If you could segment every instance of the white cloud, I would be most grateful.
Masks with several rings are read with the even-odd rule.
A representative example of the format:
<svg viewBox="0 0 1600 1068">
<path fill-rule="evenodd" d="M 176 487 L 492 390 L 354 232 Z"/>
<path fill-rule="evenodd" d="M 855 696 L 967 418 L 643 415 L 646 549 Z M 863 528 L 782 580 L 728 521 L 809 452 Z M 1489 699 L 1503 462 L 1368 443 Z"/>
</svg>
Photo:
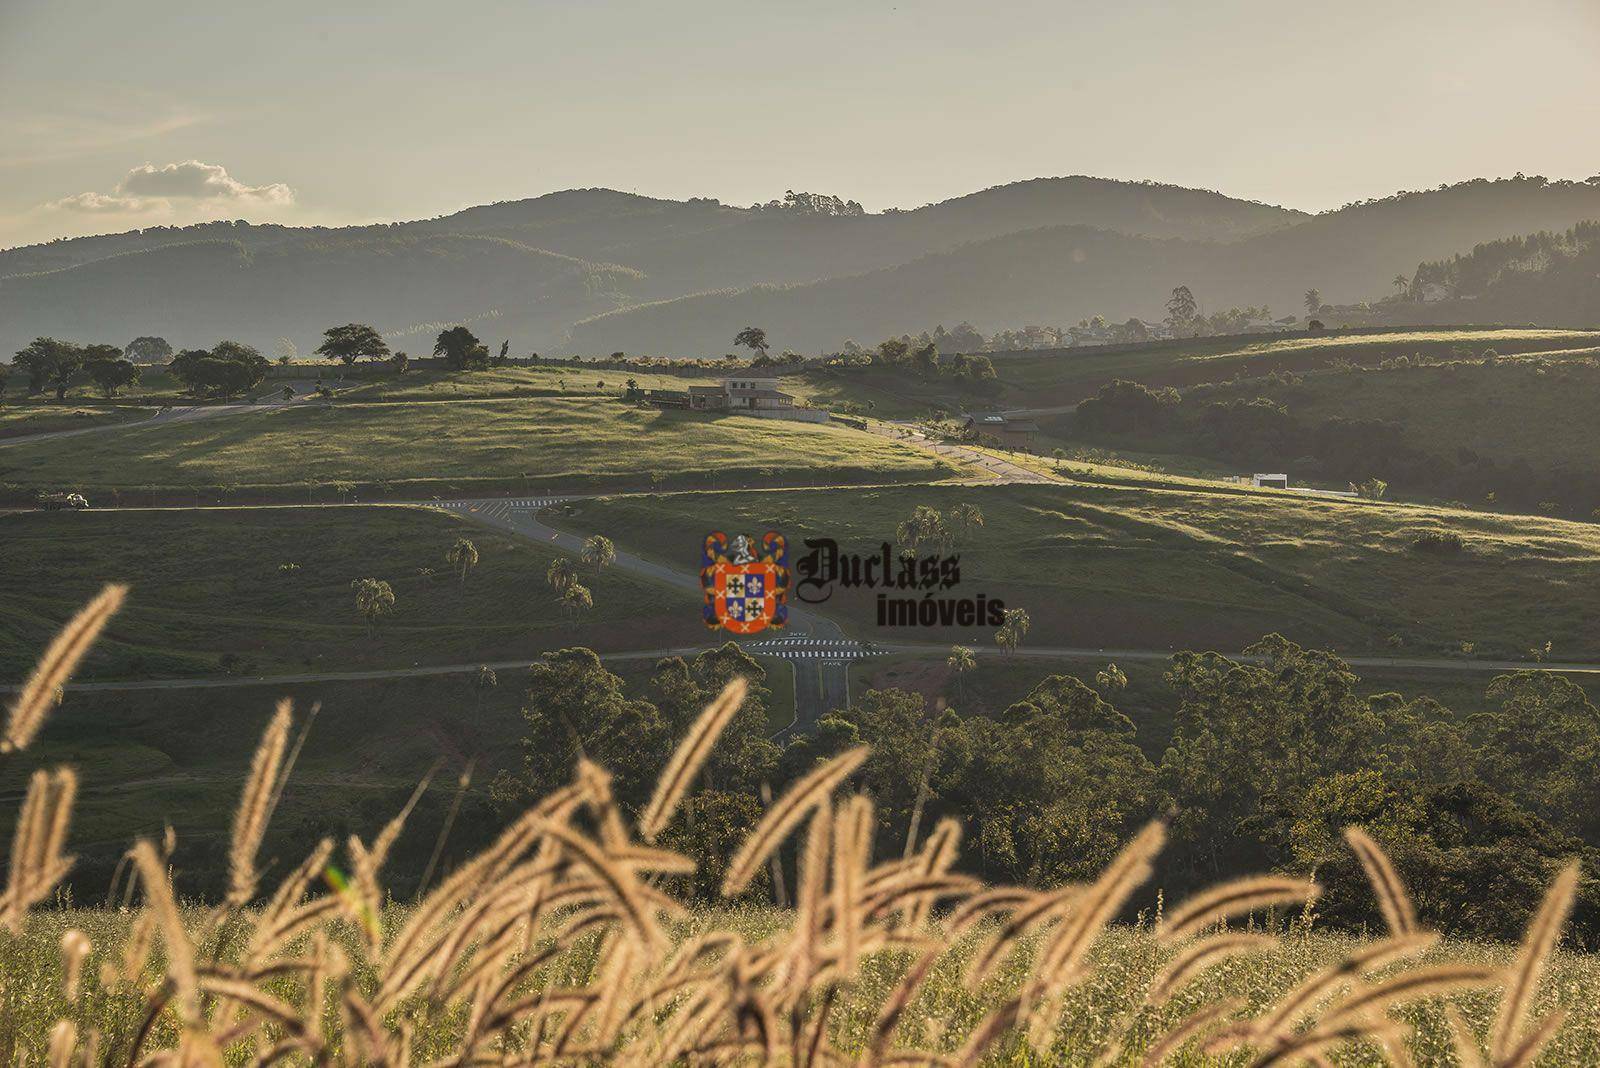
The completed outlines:
<svg viewBox="0 0 1600 1068">
<path fill-rule="evenodd" d="M 148 163 L 130 171 L 113 193 L 82 192 L 50 203 L 47 207 L 74 212 L 96 214 L 137 214 L 173 211 L 176 201 L 202 208 L 242 205 L 281 207 L 294 204 L 294 192 L 289 186 L 281 182 L 255 186 L 245 184 L 232 177 L 223 166 L 191 160 L 160 166 Z"/>
<path fill-rule="evenodd" d="M 136 212 L 144 209 L 146 205 L 141 198 L 91 192 L 84 192 L 53 202 L 50 207 L 86 213 L 101 214 Z"/>
<path fill-rule="evenodd" d="M 231 177 L 223 166 L 192 159 L 181 163 L 172 163 L 159 167 L 148 163 L 129 172 L 119 187 L 123 194 L 179 198 L 208 198 L 280 204 L 293 203 L 293 191 L 284 183 L 249 186 Z"/>
</svg>

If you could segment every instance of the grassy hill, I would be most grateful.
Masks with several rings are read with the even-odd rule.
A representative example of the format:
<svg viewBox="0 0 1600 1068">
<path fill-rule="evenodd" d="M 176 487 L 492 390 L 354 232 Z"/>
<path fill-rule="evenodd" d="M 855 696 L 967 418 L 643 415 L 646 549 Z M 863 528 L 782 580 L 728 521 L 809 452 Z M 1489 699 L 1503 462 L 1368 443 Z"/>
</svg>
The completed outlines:
<svg viewBox="0 0 1600 1068">
<path fill-rule="evenodd" d="M 1600 331 L 1526 328 L 1398 329 L 1386 332 L 1339 333 L 1305 338 L 1205 339 L 1128 346 L 1104 351 L 1078 352 L 1070 349 L 995 357 L 996 381 L 982 388 L 945 376 L 926 378 L 909 370 L 866 366 L 843 369 L 815 368 L 806 373 L 804 391 L 817 403 L 865 405 L 870 400 L 874 413 L 890 417 L 920 415 L 932 407 L 955 411 L 992 407 L 1024 409 L 1053 408 L 1074 405 L 1116 378 L 1138 381 L 1153 388 L 1227 382 L 1237 377 L 1255 379 L 1277 372 L 1302 373 L 1335 365 L 1373 366 L 1401 358 L 1447 359 L 1477 356 L 1490 349 L 1500 355 L 1548 352 L 1566 358 L 1600 345 Z"/>
<path fill-rule="evenodd" d="M 56 513 L 29 512 L 0 515 L 0 536 L 7 572 L 27 579 L 11 584 L 1 610 L 0 677 L 19 680 L 54 631 L 107 580 L 131 583 L 132 597 L 79 675 L 85 679 L 315 673 L 531 657 L 536 650 L 577 643 L 605 649 L 658 641 L 663 648 L 705 638 L 694 604 L 677 592 L 613 570 L 587 576 L 596 608 L 576 622 L 567 618 L 544 579 L 556 551 L 432 510 L 389 507 Z M 398 605 L 371 633 L 356 609 L 350 582 L 366 576 L 391 582 Z M 462 585 L 443 555 L 463 535 L 475 542 L 481 560 Z"/>
<path fill-rule="evenodd" d="M 1496 355 L 1497 349 L 1472 347 L 1443 358 L 1393 356 L 1379 365 L 1327 367 L 1299 374 L 1281 372 L 1193 386 L 1157 417 L 1128 428 L 1108 429 L 1083 412 L 1044 420 L 1044 429 L 1063 440 L 1196 458 L 1218 464 L 1287 471 L 1293 478 L 1335 484 L 1378 476 L 1396 493 L 1589 518 L 1600 503 L 1600 466 L 1596 462 L 1587 401 L 1600 385 L 1600 347 L 1551 349 L 1520 356 Z"/>
<path fill-rule="evenodd" d="M 634 551 L 689 567 L 706 530 L 785 533 L 798 556 L 804 537 L 831 536 L 844 551 L 872 553 L 919 504 L 945 511 L 963 501 L 984 512 L 985 526 L 959 542 L 962 581 L 954 596 L 985 595 L 1028 610 L 1034 622 L 1025 646 L 1237 649 L 1274 630 L 1304 645 L 1335 648 L 1349 655 L 1458 656 L 1465 641 L 1481 656 L 1518 657 L 1549 640 L 1560 660 L 1600 656 L 1588 606 L 1600 589 L 1600 531 L 1584 524 L 1428 508 L 1321 501 L 1274 494 L 1080 484 L 1063 486 L 905 487 L 854 492 L 782 491 L 613 498 L 584 503 L 569 522 L 579 529 L 604 533 Z M 832 614 L 857 634 L 883 641 L 964 641 L 992 646 L 992 627 L 883 630 L 876 627 L 872 592 L 839 588 L 828 604 Z M 1447 532 L 1462 538 L 1462 551 L 1444 555 L 1429 552 L 1425 535 Z"/>
<path fill-rule="evenodd" d="M 0 482 L 17 487 L 74 487 L 92 493 L 227 487 L 248 496 L 304 494 L 308 487 L 336 482 L 360 483 L 362 492 L 399 496 L 461 495 L 492 488 L 535 492 L 613 485 L 713 485 L 905 480 L 939 477 L 943 470 L 930 455 L 877 437 L 832 426 L 637 408 L 610 397 L 528 397 L 500 400 L 464 400 L 452 403 L 357 403 L 287 408 L 190 423 L 122 429 L 112 433 L 0 449 Z"/>
</svg>

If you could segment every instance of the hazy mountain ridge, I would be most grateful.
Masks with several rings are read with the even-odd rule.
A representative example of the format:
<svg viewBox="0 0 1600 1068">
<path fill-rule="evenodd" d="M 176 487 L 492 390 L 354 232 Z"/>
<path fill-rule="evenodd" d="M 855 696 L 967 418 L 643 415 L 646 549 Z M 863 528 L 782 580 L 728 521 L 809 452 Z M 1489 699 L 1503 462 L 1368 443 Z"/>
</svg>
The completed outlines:
<svg viewBox="0 0 1600 1068">
<path fill-rule="evenodd" d="M 213 343 L 223 333 L 265 348 L 284 336 L 306 351 L 328 324 L 363 319 L 394 333 L 416 324 L 489 317 L 518 350 L 632 351 L 692 355 L 725 351 L 734 331 L 750 322 L 765 326 L 776 345 L 811 351 L 966 318 L 987 329 L 1027 322 L 1074 322 L 1089 315 L 1156 317 L 1172 286 L 1189 284 L 1207 308 L 1266 303 L 1288 313 L 1311 286 L 1334 302 L 1380 297 L 1394 274 L 1508 234 L 1563 228 L 1600 214 L 1600 185 L 1521 179 L 1478 182 L 1358 204 L 1316 216 L 1202 190 L 1077 176 L 1022 181 L 906 211 L 833 216 L 723 205 L 708 199 L 672 201 L 603 189 L 574 190 L 471 208 L 435 219 L 336 228 L 214 223 L 63 241 L 0 252 L 0 352 L 11 352 L 41 332 L 90 341 L 157 332 L 179 345 Z"/>
<path fill-rule="evenodd" d="M 1280 313 L 1300 313 L 1305 290 L 1316 288 L 1328 303 L 1351 303 L 1381 297 L 1394 274 L 1412 275 L 1421 261 L 1436 259 L 1509 234 L 1565 227 L 1600 216 L 1600 184 L 1507 179 L 1477 182 L 1357 204 L 1234 242 L 1162 241 L 1077 227 L 1052 227 L 1005 235 L 881 270 L 780 289 L 765 287 L 695 295 L 602 315 L 574 326 L 573 347 L 672 352 L 717 351 L 740 325 L 757 321 L 779 342 L 804 352 L 838 345 L 849 337 L 864 342 L 966 320 L 988 329 L 1031 323 L 1071 323 L 1090 316 L 1161 318 L 1165 297 L 1175 285 L 1189 285 L 1206 309 L 1266 304 Z M 1589 317 L 1575 311 L 1546 306 L 1551 325 L 1583 325 Z M 1450 309 L 1431 303 L 1415 322 L 1435 322 Z M 1483 321 L 1488 308 L 1457 307 L 1461 321 Z"/>
</svg>

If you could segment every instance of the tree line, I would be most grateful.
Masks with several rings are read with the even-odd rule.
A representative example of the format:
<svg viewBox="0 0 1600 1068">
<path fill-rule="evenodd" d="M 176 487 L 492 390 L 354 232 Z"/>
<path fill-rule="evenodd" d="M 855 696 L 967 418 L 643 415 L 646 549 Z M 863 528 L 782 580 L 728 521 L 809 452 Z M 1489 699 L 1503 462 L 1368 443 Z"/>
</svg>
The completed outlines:
<svg viewBox="0 0 1600 1068">
<path fill-rule="evenodd" d="M 497 780 L 493 794 L 505 813 L 569 778 L 580 754 L 612 770 L 623 806 L 636 812 L 676 742 L 701 707 L 735 673 L 751 680 L 750 697 L 723 738 L 670 844 L 701 861 L 696 883 L 709 893 L 721 879 L 723 858 L 763 810 L 763 797 L 856 744 L 873 747 L 859 781 L 878 806 L 875 853 L 901 856 L 942 817 L 957 818 L 965 828 L 964 868 L 985 878 L 1049 886 L 1093 878 L 1147 819 L 1169 813 L 1172 843 L 1158 879 L 1169 900 L 1227 877 L 1262 871 L 1312 873 L 1327 888 L 1318 912 L 1341 927 L 1380 926 L 1362 870 L 1341 843 L 1342 827 L 1360 823 L 1390 852 L 1427 922 L 1453 935 L 1514 937 L 1558 864 L 1570 855 L 1600 862 L 1600 786 L 1589 772 L 1600 751 L 1600 712 L 1568 678 L 1537 670 L 1501 675 L 1488 685 L 1489 711 L 1462 717 L 1432 698 L 1363 693 L 1361 680 L 1341 658 L 1270 635 L 1247 651 L 1261 661 L 1239 662 L 1214 653 L 1179 652 L 1163 676 L 1176 710 L 1169 732 L 1135 721 L 1117 705 L 1127 678 L 1111 664 L 1088 683 L 1072 675 L 1048 675 L 1004 710 L 966 712 L 959 687 L 954 702 L 900 689 L 869 689 L 806 734 L 773 740 L 766 670 L 731 643 L 693 658 L 663 658 L 636 695 L 587 648 L 545 653 L 528 673 L 522 765 Z M 1600 934 L 1600 889 L 1585 887 L 1575 919 L 1583 938 Z M 783 899 L 786 870 L 775 866 L 759 893 Z"/>
</svg>

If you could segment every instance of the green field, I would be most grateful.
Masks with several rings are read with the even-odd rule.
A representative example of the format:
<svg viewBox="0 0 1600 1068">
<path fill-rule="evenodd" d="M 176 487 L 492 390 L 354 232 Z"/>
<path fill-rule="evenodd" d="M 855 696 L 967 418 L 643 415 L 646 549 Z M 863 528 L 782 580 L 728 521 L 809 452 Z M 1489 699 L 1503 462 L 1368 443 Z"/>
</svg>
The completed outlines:
<svg viewBox="0 0 1600 1068">
<path fill-rule="evenodd" d="M 317 484 L 347 481 L 390 496 L 452 495 L 495 487 L 526 492 L 620 484 L 642 487 L 657 479 L 668 484 L 706 486 L 837 481 L 890 481 L 932 478 L 944 473 L 929 455 L 878 437 L 825 425 L 627 407 L 619 399 L 529 397 L 509 400 L 468 400 L 452 403 L 379 403 L 297 407 L 50 442 L 18 445 L 0 452 L 0 483 L 102 492 L 108 489 L 230 487 L 246 493 L 283 494 Z"/>
<path fill-rule="evenodd" d="M 1339 415 L 1402 423 L 1409 444 L 1439 456 L 1453 456 L 1463 448 L 1502 463 L 1524 462 L 1535 468 L 1596 468 L 1600 434 L 1593 417 L 1592 399 L 1600 389 L 1600 349 L 1577 354 L 1553 353 L 1537 358 L 1324 372 L 1306 375 L 1298 382 L 1249 381 L 1207 393 L 1208 398 L 1221 399 L 1232 396 L 1265 396 L 1287 406 L 1292 414 L 1315 420 Z"/>
<path fill-rule="evenodd" d="M 1547 351 L 1575 357 L 1600 343 L 1600 332 L 1517 328 L 1507 329 L 1416 331 L 1286 339 L 1269 339 L 1242 344 L 1237 341 L 1200 338 L 1179 345 L 1137 346 L 1106 352 L 1057 351 L 1046 355 L 1005 356 L 994 360 L 998 383 L 989 391 L 955 387 L 949 379 L 925 379 L 900 369 L 860 368 L 845 372 L 813 371 L 807 374 L 808 391 L 817 403 L 870 405 L 874 415 L 895 418 L 920 416 L 933 407 L 956 411 L 972 408 L 1049 408 L 1075 404 L 1115 378 L 1131 379 L 1154 387 L 1228 381 L 1237 375 L 1257 376 L 1280 370 L 1306 371 L 1342 361 L 1369 366 L 1400 356 L 1475 356 L 1491 348 L 1501 355 Z"/>
<path fill-rule="evenodd" d="M 1549 640 L 1556 660 L 1579 660 L 1600 655 L 1591 606 L 1600 586 L 1600 531 L 1586 524 L 1407 506 L 1319 501 L 1289 496 L 1141 486 L 1076 484 L 1063 486 L 905 487 L 850 492 L 782 491 L 613 498 L 584 503 L 568 525 L 604 533 L 636 551 L 688 567 L 706 530 L 784 532 L 798 555 L 803 537 L 832 536 L 844 551 L 873 552 L 919 504 L 946 510 L 963 501 L 980 506 L 987 524 L 958 545 L 962 568 L 961 595 L 985 594 L 1029 611 L 1034 624 L 1025 645 L 1235 651 L 1267 632 L 1277 631 L 1304 645 L 1335 648 L 1349 655 L 1459 656 L 1462 642 L 1473 643 L 1476 656 L 1517 657 Z M 990 629 L 881 630 L 869 592 L 838 589 L 829 611 L 856 634 L 880 640 L 992 641 Z M 1418 535 L 1447 531 L 1461 535 L 1465 548 L 1452 556 L 1429 553 L 1414 545 Z"/>
<path fill-rule="evenodd" d="M 692 598 L 614 569 L 582 578 L 593 589 L 594 609 L 577 624 L 568 621 L 543 576 L 556 551 L 440 512 L 401 507 L 54 513 L 31 512 L 0 515 L 0 544 L 10 581 L 0 607 L 3 677 L 18 682 L 51 635 L 106 580 L 131 583 L 130 600 L 88 660 L 80 677 L 136 678 L 193 675 L 329 672 L 530 658 L 542 650 L 580 644 L 599 649 L 669 647 L 705 640 Z M 369 634 L 348 585 L 361 576 L 389 580 L 397 596 L 396 610 Z M 461 587 L 443 554 L 463 534 L 476 543 L 481 561 Z M 279 571 L 283 564 L 298 564 L 293 574 Z"/>
<path fill-rule="evenodd" d="M 83 429 L 89 427 L 119 424 L 149 418 L 153 411 L 148 408 L 108 404 L 76 403 L 69 400 L 68 404 L 58 405 L 53 403 L 0 405 L 0 439 L 26 435 Z"/>
</svg>

